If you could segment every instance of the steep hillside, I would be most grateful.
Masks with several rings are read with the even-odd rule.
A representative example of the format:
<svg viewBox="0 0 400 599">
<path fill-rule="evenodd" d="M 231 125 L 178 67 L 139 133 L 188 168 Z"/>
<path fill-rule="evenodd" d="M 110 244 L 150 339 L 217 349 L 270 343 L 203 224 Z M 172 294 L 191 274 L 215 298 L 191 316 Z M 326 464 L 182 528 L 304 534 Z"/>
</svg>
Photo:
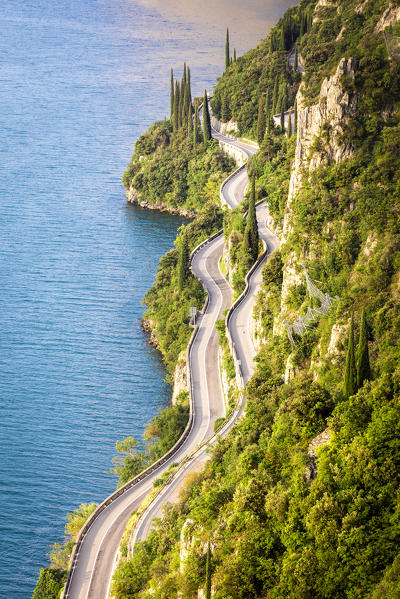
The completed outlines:
<svg viewBox="0 0 400 599">
<path fill-rule="evenodd" d="M 400 122 L 399 3 L 382 0 L 303 1 L 288 13 L 259 47 L 230 65 L 215 89 L 213 109 L 217 117 L 236 121 L 242 134 L 257 136 L 264 127 L 260 151 L 251 162 L 259 197 L 266 195 L 274 226 L 281 233 L 282 251 L 273 255 L 264 271 L 264 282 L 252 323 L 259 351 L 257 371 L 247 388 L 248 413 L 226 440 L 219 442 L 205 471 L 187 483 L 179 503 L 169 509 L 152 534 L 117 571 L 113 589 L 115 598 L 200 597 L 211 583 L 213 598 L 397 598 L 400 581 L 400 274 Z M 271 116 L 295 105 L 293 137 L 286 121 L 275 126 Z M 287 58 L 296 41 L 298 64 L 305 61 L 303 78 Z M 237 231 L 244 225 L 238 216 Z"/>
</svg>

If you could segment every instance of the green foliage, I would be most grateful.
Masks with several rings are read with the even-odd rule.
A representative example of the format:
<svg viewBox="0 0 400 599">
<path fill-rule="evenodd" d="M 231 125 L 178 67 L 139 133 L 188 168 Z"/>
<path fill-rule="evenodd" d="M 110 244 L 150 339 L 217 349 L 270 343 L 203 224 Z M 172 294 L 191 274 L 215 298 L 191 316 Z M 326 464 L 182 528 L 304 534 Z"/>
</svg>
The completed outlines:
<svg viewBox="0 0 400 599">
<path fill-rule="evenodd" d="M 356 79 L 344 78 L 342 84 L 349 95 L 357 93 L 358 115 L 344 124 L 343 140 L 353 151 L 352 157 L 337 164 L 329 158 L 330 126 L 324 127 L 313 151 L 320 154 L 322 164 L 310 174 L 303 172 L 303 189 L 291 199 L 289 239 L 279 252 L 273 253 L 263 271 L 263 284 L 254 309 L 263 343 L 256 360 L 256 372 L 246 387 L 247 412 L 226 439 L 217 442 L 206 469 L 187 484 L 177 505 L 169 508 L 147 541 L 139 546 L 140 561 L 128 562 L 126 585 L 138 585 L 130 597 L 193 597 L 206 580 L 204 546 L 213 533 L 213 591 L 215 598 L 322 599 L 399 597 L 400 489 L 400 208 L 400 121 L 399 117 L 400 65 L 388 57 L 383 36 L 375 33 L 376 23 L 388 6 L 387 0 L 365 3 L 359 12 L 359 0 L 342 0 L 339 13 L 336 6 L 319 6 L 318 19 L 312 22 L 315 1 L 303 1 L 289 11 L 260 46 L 232 64 L 219 81 L 212 101 L 215 114 L 227 113 L 238 121 L 242 135 L 257 135 L 259 99 L 263 94 L 276 115 L 293 104 L 300 77 L 286 65 L 287 52 L 295 42 L 305 61 L 304 96 L 308 105 L 315 101 L 323 78 L 334 73 L 342 56 L 357 58 Z M 283 268 L 303 263 L 322 291 L 338 296 L 332 309 L 312 325 L 293 350 L 282 329 L 281 300 Z M 271 125 L 250 165 L 260 196 L 265 194 L 276 227 L 282 224 L 296 139 L 281 134 Z M 224 233 L 229 242 L 239 290 L 246 262 L 244 244 L 250 248 L 250 233 L 240 209 L 224 216 Z M 285 286 L 284 306 L 302 315 L 315 300 L 308 297 L 304 285 Z M 191 522 L 187 557 L 180 572 L 179 553 L 183 523 Z M 356 316 L 350 331 L 346 356 L 344 327 L 352 310 Z M 329 439 L 315 451 L 316 436 L 325 431 Z M 291 363 L 295 377 L 284 385 L 285 368 Z M 339 338 L 334 351 L 330 348 L 334 324 Z M 353 326 L 360 334 L 356 355 Z M 218 327 L 223 344 L 224 328 L 221 322 Z M 297 133 L 297 105 L 293 124 Z M 363 310 L 367 306 L 368 328 Z M 347 374 L 344 394 L 343 373 Z"/>
<path fill-rule="evenodd" d="M 207 91 L 205 89 L 203 100 L 203 140 L 205 147 L 211 139 L 211 125 L 208 101 Z"/>
<path fill-rule="evenodd" d="M 362 311 L 359 338 L 359 342 L 357 350 L 357 388 L 361 388 L 365 382 L 371 378 L 371 373 L 369 357 L 368 340 L 368 332 L 366 318 L 365 314 L 365 310 Z"/>
<path fill-rule="evenodd" d="M 35 589 L 32 596 L 32 599 L 58 599 L 58 598 L 66 580 L 66 573 L 64 570 L 47 568 L 41 570 L 39 576 Z"/>
<path fill-rule="evenodd" d="M 351 318 L 349 334 L 348 339 L 348 345 L 347 349 L 345 370 L 344 377 L 344 395 L 346 399 L 355 394 L 357 389 L 357 374 L 355 357 L 354 338 L 354 326 L 353 315 Z"/>
<path fill-rule="evenodd" d="M 226 34 L 225 53 L 225 69 L 227 69 L 230 65 L 230 56 L 229 37 L 229 29 L 227 28 Z"/>
<path fill-rule="evenodd" d="M 211 576 L 212 572 L 211 570 L 212 566 L 211 561 L 211 551 L 210 542 L 208 542 L 207 552 L 206 565 L 206 571 L 205 592 L 205 599 L 211 599 Z"/>
<path fill-rule="evenodd" d="M 190 275 L 190 261 L 189 242 L 186 234 L 182 234 L 179 239 L 180 243 L 178 245 L 178 260 L 177 267 L 178 289 L 181 293 Z"/>
</svg>

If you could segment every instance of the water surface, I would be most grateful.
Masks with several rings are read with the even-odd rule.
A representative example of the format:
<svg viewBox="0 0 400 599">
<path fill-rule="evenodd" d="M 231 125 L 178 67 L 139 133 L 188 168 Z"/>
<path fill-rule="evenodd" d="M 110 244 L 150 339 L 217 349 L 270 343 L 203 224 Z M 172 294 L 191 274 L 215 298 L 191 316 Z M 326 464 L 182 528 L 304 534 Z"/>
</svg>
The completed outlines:
<svg viewBox="0 0 400 599">
<path fill-rule="evenodd" d="M 158 354 L 149 346 L 139 324 L 144 309 L 140 302 L 153 280 L 158 259 L 172 244 L 180 218 L 127 206 L 120 180 L 136 139 L 156 118 L 163 118 L 169 107 L 169 67 L 177 69 L 185 58 L 191 64 L 195 94 L 211 88 L 224 60 L 222 31 L 174 14 L 162 14 L 160 6 L 140 0 L 2 0 L 0 10 L 2 33 L 0 40 L 0 196 L 1 218 L 0 259 L 0 421 L 1 481 L 0 530 L 0 597 L 26 599 L 31 594 L 40 567 L 45 566 L 49 542 L 61 541 L 66 513 L 85 501 L 100 501 L 115 488 L 115 480 L 108 474 L 116 440 L 130 434 L 140 439 L 147 421 L 170 400 L 170 388 L 163 380 L 165 372 Z"/>
</svg>

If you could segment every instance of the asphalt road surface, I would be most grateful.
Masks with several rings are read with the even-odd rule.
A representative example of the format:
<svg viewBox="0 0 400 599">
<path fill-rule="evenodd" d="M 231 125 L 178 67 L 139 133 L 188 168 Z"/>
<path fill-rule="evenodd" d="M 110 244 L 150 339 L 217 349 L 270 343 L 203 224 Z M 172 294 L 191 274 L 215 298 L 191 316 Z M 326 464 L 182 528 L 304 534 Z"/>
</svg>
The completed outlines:
<svg viewBox="0 0 400 599">
<path fill-rule="evenodd" d="M 221 273 L 218 266 L 224 243 L 222 234 L 201 249 L 193 258 L 192 269 L 205 286 L 210 297 L 206 312 L 198 317 L 198 331 L 190 353 L 190 366 L 192 378 L 193 424 L 189 436 L 176 453 L 156 470 L 112 502 L 95 520 L 83 540 L 66 595 L 67 599 L 106 599 L 117 552 L 123 531 L 132 512 L 137 509 L 153 486 L 154 481 L 174 463 L 180 463 L 186 456 L 191 456 L 174 477 L 172 481 L 146 510 L 135 530 L 133 541 L 145 538 L 150 530 L 153 519 L 161 514 L 164 505 L 177 499 L 180 488 L 188 473 L 200 470 L 208 458 L 206 445 L 197 450 L 200 444 L 212 438 L 216 419 L 226 414 L 218 366 L 218 336 L 214 323 L 231 304 L 232 294 L 231 288 Z M 237 353 L 241 360 L 244 379 L 248 380 L 253 370 L 254 349 L 248 331 L 248 319 L 254 304 L 254 294 L 261 279 L 261 265 L 251 279 L 251 293 L 233 313 L 230 328 L 235 344 Z M 224 197 L 231 207 L 235 207 L 243 198 L 243 193 L 247 183 L 247 176 L 244 169 L 223 188 Z M 266 208 L 259 207 L 257 211 L 260 233 L 271 249 L 277 245 L 277 239 L 265 228 Z M 227 139 L 213 131 L 214 136 L 239 146 L 252 156 L 256 149 L 239 141 Z M 242 412 L 240 407 L 219 434 L 224 436 L 231 429 Z"/>
</svg>

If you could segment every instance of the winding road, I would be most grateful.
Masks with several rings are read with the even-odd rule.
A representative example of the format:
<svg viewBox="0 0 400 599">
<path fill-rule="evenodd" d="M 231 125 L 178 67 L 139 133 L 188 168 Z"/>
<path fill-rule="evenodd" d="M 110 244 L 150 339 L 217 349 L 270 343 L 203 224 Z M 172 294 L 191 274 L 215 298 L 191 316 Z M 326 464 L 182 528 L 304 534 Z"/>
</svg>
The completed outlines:
<svg viewBox="0 0 400 599">
<path fill-rule="evenodd" d="M 165 503 L 174 501 L 187 474 L 201 469 L 208 458 L 208 448 L 215 442 L 214 424 L 217 419 L 225 415 L 225 407 L 218 366 L 218 335 L 215 328 L 215 322 L 232 303 L 232 290 L 220 271 L 219 262 L 223 249 L 224 240 L 222 233 L 201 244 L 192 254 L 191 266 L 194 273 L 202 282 L 207 290 L 208 298 L 205 311 L 197 316 L 197 329 L 189 353 L 189 366 L 191 383 L 192 415 L 191 428 L 183 444 L 164 462 L 118 497 L 112 496 L 105 502 L 102 510 L 79 541 L 62 599 L 107 599 L 110 582 L 121 538 L 131 513 L 139 507 L 157 479 L 174 463 L 180 463 L 186 458 L 170 482 L 162 490 L 144 512 L 134 530 L 131 540 L 131 546 L 137 540 L 146 538 L 155 517 L 159 516 Z M 247 292 L 236 302 L 237 306 L 231 313 L 228 326 L 245 384 L 253 372 L 254 348 L 250 337 L 248 324 L 255 298 L 255 294 L 261 279 L 261 268 L 267 257 L 265 253 L 249 277 Z M 220 189 L 227 204 L 234 208 L 242 201 L 247 181 L 246 169 L 239 169 Z M 268 252 L 278 246 L 278 239 L 266 228 L 267 210 L 262 203 L 256 208 L 260 235 Z M 240 141 L 229 139 L 213 130 L 213 137 L 242 149 L 250 157 L 257 149 Z M 225 436 L 243 412 L 244 406 L 240 404 L 219 432 L 219 436 Z"/>
</svg>

